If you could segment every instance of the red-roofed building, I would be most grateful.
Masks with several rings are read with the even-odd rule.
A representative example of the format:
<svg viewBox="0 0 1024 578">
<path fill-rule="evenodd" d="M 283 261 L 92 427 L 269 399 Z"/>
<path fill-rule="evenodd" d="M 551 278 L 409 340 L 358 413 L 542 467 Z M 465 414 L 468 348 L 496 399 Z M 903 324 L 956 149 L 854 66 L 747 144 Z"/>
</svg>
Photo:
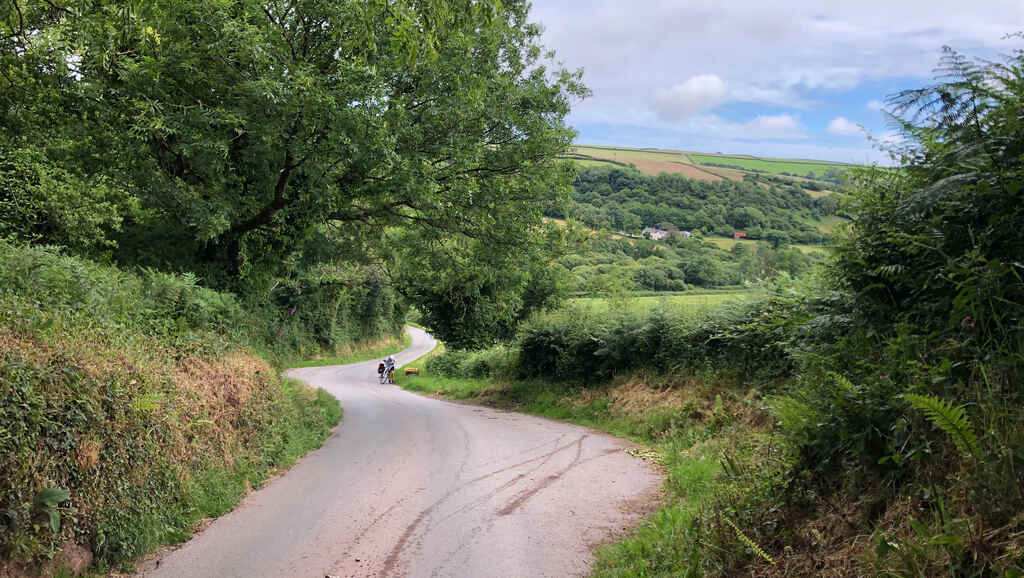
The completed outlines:
<svg viewBox="0 0 1024 578">
<path fill-rule="evenodd" d="M 745 232 L 734 232 L 733 234 L 733 238 L 736 239 L 742 239 L 747 237 L 745 236 L 747 236 Z"/>
</svg>

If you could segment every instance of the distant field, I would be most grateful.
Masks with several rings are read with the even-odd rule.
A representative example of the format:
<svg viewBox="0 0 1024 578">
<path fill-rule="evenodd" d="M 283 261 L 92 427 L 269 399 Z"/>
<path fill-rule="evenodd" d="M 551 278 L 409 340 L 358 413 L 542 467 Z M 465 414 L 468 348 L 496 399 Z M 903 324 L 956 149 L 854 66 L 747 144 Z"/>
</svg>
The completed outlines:
<svg viewBox="0 0 1024 578">
<path fill-rule="evenodd" d="M 715 155 L 703 153 L 687 153 L 687 157 L 695 164 L 716 164 L 729 165 L 751 170 L 777 174 L 784 173 L 802 176 L 812 173 L 818 176 L 822 176 L 831 169 L 841 170 L 852 166 L 847 164 L 821 161 L 794 159 L 774 159 L 762 158 L 740 155 Z"/>
<path fill-rule="evenodd" d="M 677 293 L 661 295 L 635 296 L 618 303 L 604 298 L 576 298 L 570 300 L 570 304 L 583 307 L 599 313 L 624 304 L 627 310 L 636 313 L 645 313 L 655 308 L 662 307 L 667 311 L 697 314 L 725 303 L 749 300 L 753 293 L 747 290 L 722 290 L 724 291 L 693 293 Z"/>
<path fill-rule="evenodd" d="M 614 167 L 618 165 L 606 161 L 590 159 L 577 159 L 571 159 L 576 163 L 583 166 L 604 167 Z"/>
<path fill-rule="evenodd" d="M 736 181 L 743 181 L 744 175 L 751 174 L 748 172 L 731 168 L 721 167 L 702 166 L 698 169 L 721 177 L 725 179 Z M 698 165 L 691 165 L 696 167 Z"/>
<path fill-rule="evenodd" d="M 543 217 L 543 220 L 547 222 L 556 224 L 563 228 L 569 227 L 567 221 L 563 219 L 548 217 Z M 610 238 L 619 240 L 624 239 L 629 239 L 629 238 L 617 233 L 606 233 Z M 597 231 L 589 228 L 584 225 L 577 225 L 584 230 L 589 231 L 589 235 L 596 235 Z M 632 239 L 630 239 L 631 243 Z"/>
<path fill-rule="evenodd" d="M 728 237 L 708 236 L 702 236 L 702 240 L 709 242 L 724 250 L 730 250 L 737 244 L 745 244 L 751 247 L 756 246 L 757 242 L 749 239 L 736 239 Z"/>
<path fill-rule="evenodd" d="M 584 166 L 627 167 L 631 164 L 642 173 L 653 175 L 664 173 L 682 174 L 688 178 L 706 181 L 732 180 L 741 181 L 745 176 L 759 173 L 776 174 L 786 173 L 798 185 L 807 181 L 806 176 L 809 172 L 819 178 L 832 169 L 841 170 L 855 165 L 817 160 L 764 158 L 745 155 L 727 155 L 659 149 L 587 145 L 573 146 L 566 157 Z M 833 191 L 807 191 L 812 197 L 826 196 Z"/>
<path fill-rule="evenodd" d="M 795 247 L 799 249 L 805 253 L 813 253 L 814 251 L 818 251 L 822 253 L 828 253 L 828 245 L 805 245 L 802 243 L 795 243 L 790 247 Z"/>
<path fill-rule="evenodd" d="M 576 162 L 588 166 L 612 166 L 633 165 L 641 172 L 652 175 L 663 173 L 675 173 L 694 179 L 708 181 L 717 181 L 727 177 L 723 177 L 710 170 L 690 164 L 679 151 L 666 151 L 647 149 L 630 149 L 610 147 L 576 146 L 571 149 L 571 154 Z"/>
<path fill-rule="evenodd" d="M 832 215 L 834 216 L 827 216 L 822 218 L 820 224 L 818 224 L 818 229 L 827 233 L 832 233 L 839 227 L 851 221 L 842 217 Z"/>
<path fill-rule="evenodd" d="M 818 198 L 836 194 L 836 191 L 827 190 L 813 191 L 815 190 L 804 189 L 808 194 L 814 198 Z"/>
<path fill-rule="evenodd" d="M 737 244 L 742 244 L 747 245 L 748 249 L 755 249 L 758 241 L 749 239 L 735 239 L 728 237 L 704 236 L 702 239 L 714 244 L 724 250 L 731 250 Z M 823 252 L 827 250 L 826 246 L 822 245 L 796 244 L 790 246 L 800 249 L 803 253 L 810 253 L 815 251 L 819 251 Z"/>
</svg>

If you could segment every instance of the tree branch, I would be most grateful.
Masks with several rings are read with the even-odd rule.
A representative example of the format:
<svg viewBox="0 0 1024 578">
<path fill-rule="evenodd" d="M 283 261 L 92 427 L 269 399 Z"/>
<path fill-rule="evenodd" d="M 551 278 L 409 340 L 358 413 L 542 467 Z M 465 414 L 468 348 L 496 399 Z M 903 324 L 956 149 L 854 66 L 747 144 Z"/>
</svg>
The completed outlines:
<svg viewBox="0 0 1024 578">
<path fill-rule="evenodd" d="M 21 8 L 17 0 L 12 0 L 12 3 L 18 15 L 19 25 L 18 36 L 24 36 L 25 30 L 25 25 L 24 16 L 22 12 Z"/>
<path fill-rule="evenodd" d="M 288 199 L 285 194 L 292 172 L 302 163 L 294 163 L 291 144 L 298 129 L 298 119 L 293 123 L 285 142 L 285 154 L 282 167 L 279 172 L 278 178 L 275 184 L 273 198 L 271 202 L 263 207 L 260 212 L 246 220 L 235 224 L 226 231 L 224 235 L 229 238 L 238 238 L 244 233 L 269 223 L 276 213 L 290 205 L 295 199 Z"/>
<path fill-rule="evenodd" d="M 293 62 L 298 60 L 296 51 L 292 41 L 287 34 L 287 30 L 282 19 L 275 19 L 267 5 L 261 5 L 262 9 L 270 22 L 277 25 L 280 31 L 282 37 L 289 49 Z"/>
</svg>

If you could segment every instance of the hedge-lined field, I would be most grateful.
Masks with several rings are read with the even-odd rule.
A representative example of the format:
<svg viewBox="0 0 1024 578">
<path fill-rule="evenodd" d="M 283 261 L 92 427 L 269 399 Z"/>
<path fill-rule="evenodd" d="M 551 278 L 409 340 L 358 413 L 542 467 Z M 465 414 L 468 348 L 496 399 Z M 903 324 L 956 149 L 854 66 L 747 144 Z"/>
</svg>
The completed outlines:
<svg viewBox="0 0 1024 578">
<path fill-rule="evenodd" d="M 777 174 L 784 173 L 792 175 L 804 176 L 812 172 L 816 177 L 820 177 L 831 171 L 842 171 L 850 168 L 854 165 L 822 161 L 791 159 L 777 159 L 759 158 L 742 155 L 715 155 L 703 153 L 687 153 L 687 156 L 696 164 L 719 165 Z"/>
</svg>

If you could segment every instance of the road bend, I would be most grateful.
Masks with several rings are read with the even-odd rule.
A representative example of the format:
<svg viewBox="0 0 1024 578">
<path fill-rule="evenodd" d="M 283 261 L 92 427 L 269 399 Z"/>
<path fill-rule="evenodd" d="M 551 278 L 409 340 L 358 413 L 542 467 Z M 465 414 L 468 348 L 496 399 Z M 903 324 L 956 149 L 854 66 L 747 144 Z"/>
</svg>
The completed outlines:
<svg viewBox="0 0 1024 578">
<path fill-rule="evenodd" d="M 340 399 L 345 417 L 322 446 L 261 489 L 248 495 L 236 509 L 218 519 L 184 545 L 140 566 L 140 575 L 155 577 L 449 577 L 560 577 L 588 574 L 594 547 L 613 538 L 638 521 L 661 486 L 662 475 L 642 460 L 625 453 L 631 443 L 581 427 L 500 410 L 448 402 L 406 392 L 396 386 L 378 384 L 375 360 L 349 365 L 288 370 L 288 375 L 325 389 Z M 427 333 L 411 327 L 412 347 L 396 355 L 401 366 L 430 351 L 437 344 Z"/>
</svg>

